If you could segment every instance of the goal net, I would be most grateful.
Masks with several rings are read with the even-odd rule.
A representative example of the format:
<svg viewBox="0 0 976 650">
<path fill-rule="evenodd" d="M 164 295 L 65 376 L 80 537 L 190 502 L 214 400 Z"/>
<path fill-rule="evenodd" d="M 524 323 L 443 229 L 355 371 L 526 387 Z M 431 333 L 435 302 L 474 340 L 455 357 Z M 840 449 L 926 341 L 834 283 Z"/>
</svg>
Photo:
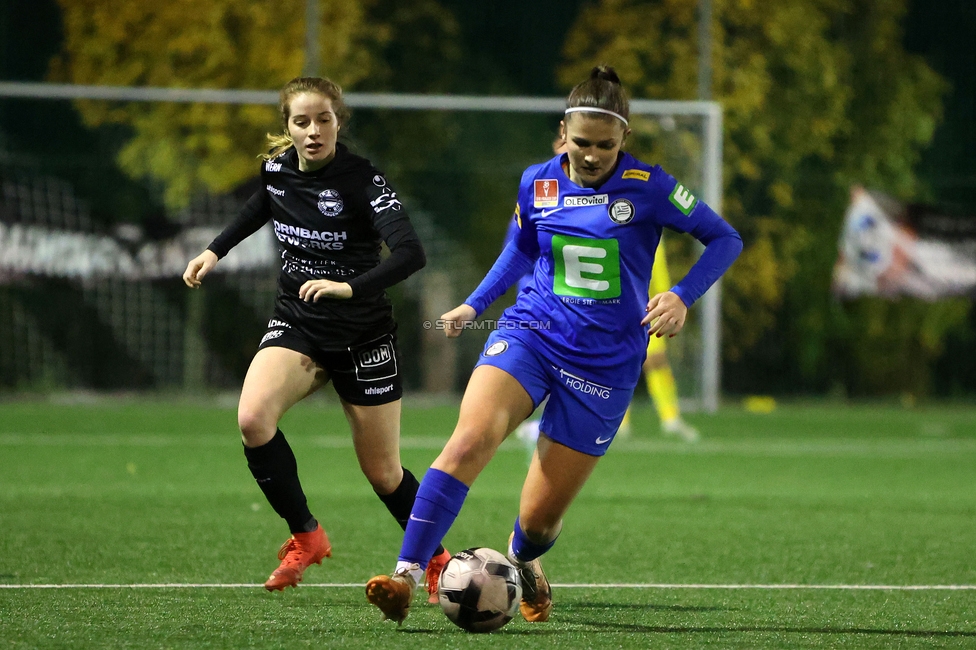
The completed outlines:
<svg viewBox="0 0 976 650">
<path fill-rule="evenodd" d="M 199 192 L 181 209 L 166 209 L 158 182 L 130 179 L 116 160 L 127 134 L 118 128 L 90 129 L 80 145 L 54 158 L 40 157 L 7 133 L 19 115 L 36 110 L 68 115 L 78 100 L 98 100 L 114 106 L 151 102 L 177 105 L 276 105 L 276 92 L 103 87 L 0 82 L 0 341 L 0 389 L 94 389 L 217 390 L 237 388 L 271 312 L 277 268 L 274 238 L 268 228 L 251 237 L 222 261 L 201 291 L 187 291 L 179 278 L 187 261 L 202 250 L 258 186 L 256 177 L 225 193 Z M 407 390 L 436 393 L 461 390 L 489 331 L 476 329 L 451 342 L 432 323 L 469 294 L 497 256 L 513 209 L 520 176 L 526 166 L 548 159 L 565 103 L 561 98 L 451 96 L 348 93 L 345 99 L 354 113 L 343 140 L 385 172 L 405 202 L 428 253 L 428 268 L 390 291 L 397 316 Z M 633 133 L 626 148 L 643 160 L 660 165 L 717 210 L 721 211 L 721 112 L 715 103 L 633 100 L 631 107 Z M 687 330 L 667 343 L 684 407 L 714 410 L 719 398 L 720 286 L 714 287 L 690 313 Z M 691 237 L 665 232 L 671 279 L 681 278 L 701 251 Z M 515 296 L 512 291 L 489 309 L 484 318 L 496 318 Z"/>
</svg>

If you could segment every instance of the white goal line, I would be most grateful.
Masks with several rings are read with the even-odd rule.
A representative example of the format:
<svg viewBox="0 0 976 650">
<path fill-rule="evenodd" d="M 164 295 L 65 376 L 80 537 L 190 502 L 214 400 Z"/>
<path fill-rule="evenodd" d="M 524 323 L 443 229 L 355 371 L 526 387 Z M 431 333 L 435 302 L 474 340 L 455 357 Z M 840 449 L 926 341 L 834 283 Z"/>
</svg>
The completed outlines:
<svg viewBox="0 0 976 650">
<path fill-rule="evenodd" d="M 553 583 L 551 587 L 566 589 L 623 589 L 698 590 L 830 590 L 853 591 L 976 591 L 976 585 L 898 585 L 788 584 L 682 584 L 660 583 Z M 146 584 L 0 584 L 0 589 L 178 589 L 263 588 L 264 584 L 236 583 L 170 583 Z M 365 584 L 355 583 L 302 583 L 303 588 L 364 588 Z"/>
</svg>

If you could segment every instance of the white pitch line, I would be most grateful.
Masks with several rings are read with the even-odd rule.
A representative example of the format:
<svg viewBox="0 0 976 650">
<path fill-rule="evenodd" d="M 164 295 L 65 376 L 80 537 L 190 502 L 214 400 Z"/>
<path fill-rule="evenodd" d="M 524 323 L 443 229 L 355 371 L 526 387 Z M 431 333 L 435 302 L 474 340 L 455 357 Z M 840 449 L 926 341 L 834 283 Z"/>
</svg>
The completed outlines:
<svg viewBox="0 0 976 650">
<path fill-rule="evenodd" d="M 958 455 L 976 453 L 976 438 L 907 438 L 891 439 L 817 438 L 800 440 L 752 439 L 728 439 L 706 440 L 694 445 L 665 440 L 622 440 L 612 448 L 612 454 L 737 455 L 756 457 L 864 457 L 893 459 L 915 458 L 921 455 Z M 57 447 L 68 448 L 127 447 L 146 448 L 183 447 L 230 449 L 233 441 L 229 437 L 210 435 L 190 438 L 173 434 L 29 434 L 0 432 L 0 447 Z M 327 449 L 353 449 L 352 441 L 349 435 L 313 435 L 298 437 L 298 444 Z M 441 450 L 446 442 L 446 438 L 431 436 L 401 438 L 401 449 Z M 499 449 L 504 452 L 524 452 L 523 446 L 517 440 L 509 439 Z"/>
<path fill-rule="evenodd" d="M 607 589 L 714 590 L 825 590 L 878 591 L 976 591 L 976 585 L 864 585 L 768 584 L 680 584 L 658 583 L 552 583 L 553 588 L 584 589 Z M 0 589 L 190 589 L 213 588 L 263 588 L 263 584 L 235 583 L 161 583 L 157 584 L 0 584 Z M 303 583 L 302 587 L 325 588 L 364 588 L 365 584 L 355 583 Z"/>
</svg>

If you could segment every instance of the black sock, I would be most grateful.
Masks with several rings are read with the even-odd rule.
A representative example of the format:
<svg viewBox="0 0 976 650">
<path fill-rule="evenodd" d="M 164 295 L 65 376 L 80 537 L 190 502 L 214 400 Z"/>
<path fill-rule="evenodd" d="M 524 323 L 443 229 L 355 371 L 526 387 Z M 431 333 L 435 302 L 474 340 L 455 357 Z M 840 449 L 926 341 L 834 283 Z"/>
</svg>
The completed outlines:
<svg viewBox="0 0 976 650">
<path fill-rule="evenodd" d="M 420 485 L 414 475 L 407 468 L 403 468 L 403 477 L 400 484 L 392 493 L 385 495 L 377 495 L 393 516 L 402 529 L 406 530 L 407 523 Z M 438 545 L 435 556 L 443 553 L 444 549 L 443 545 Z"/>
<path fill-rule="evenodd" d="M 310 513 L 298 476 L 296 459 L 283 433 L 279 429 L 271 440 L 262 446 L 251 448 L 245 446 L 244 451 L 250 471 L 272 507 L 287 523 L 292 533 L 311 532 L 317 528 L 318 523 Z"/>
</svg>

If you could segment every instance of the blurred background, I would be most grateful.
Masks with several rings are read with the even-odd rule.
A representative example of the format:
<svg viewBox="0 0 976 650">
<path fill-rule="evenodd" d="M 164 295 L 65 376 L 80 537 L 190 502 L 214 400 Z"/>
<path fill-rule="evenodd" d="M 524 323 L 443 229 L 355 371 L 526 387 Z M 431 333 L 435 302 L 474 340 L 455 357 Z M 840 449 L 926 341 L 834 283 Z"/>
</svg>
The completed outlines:
<svg viewBox="0 0 976 650">
<path fill-rule="evenodd" d="M 258 186 L 258 159 L 266 133 L 281 127 L 274 107 L 258 96 L 250 103 L 45 98 L 35 84 L 274 91 L 301 72 L 331 77 L 353 97 L 376 93 L 562 97 L 598 63 L 613 64 L 634 99 L 715 101 L 722 109 L 721 213 L 744 235 L 745 251 L 724 279 L 719 315 L 723 395 L 894 397 L 909 405 L 926 398 L 976 398 L 976 313 L 972 305 L 976 246 L 976 5 L 970 0 L 798 0 L 776 4 L 743 0 L 647 1 L 280 0 L 271 4 L 236 0 L 141 2 L 133 0 L 37 0 L 0 4 L 0 314 L 0 391 L 8 395 L 73 390 L 192 392 L 236 391 L 271 313 L 276 277 L 273 237 L 260 232 L 220 265 L 200 292 L 189 292 L 178 278 L 189 259 L 200 252 Z M 388 109 L 356 104 L 345 135 L 348 145 L 386 172 L 407 206 L 428 250 L 429 268 L 393 290 L 409 391 L 450 394 L 461 390 L 487 332 L 472 332 L 450 347 L 421 326 L 467 296 L 499 253 L 522 169 L 549 157 L 559 113 Z M 707 172 L 705 123 L 702 116 L 662 113 L 636 118 L 629 151 L 663 167 L 701 196 Z M 669 349 L 682 394 L 692 402 L 701 394 L 703 340 L 697 318 Z M 698 254 L 692 243 L 677 235 L 667 239 L 672 276 L 680 277 Z M 878 240 L 879 224 L 888 224 L 910 240 L 900 247 Z M 901 281 L 910 270 L 922 281 Z M 510 297 L 488 312 L 497 316 Z"/>
</svg>

